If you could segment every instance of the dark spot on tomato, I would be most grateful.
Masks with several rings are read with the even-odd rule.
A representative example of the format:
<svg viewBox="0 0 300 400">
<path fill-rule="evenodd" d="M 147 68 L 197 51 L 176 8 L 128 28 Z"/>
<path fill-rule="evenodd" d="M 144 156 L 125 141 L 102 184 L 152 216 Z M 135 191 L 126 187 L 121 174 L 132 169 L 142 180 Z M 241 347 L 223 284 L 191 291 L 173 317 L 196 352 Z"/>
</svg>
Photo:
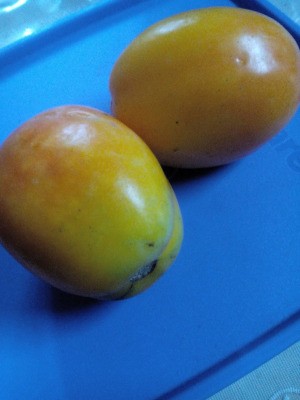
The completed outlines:
<svg viewBox="0 0 300 400">
<path fill-rule="evenodd" d="M 146 265 L 141 268 L 130 278 L 130 282 L 133 283 L 140 280 L 144 278 L 153 272 L 157 264 L 157 260 L 154 260 L 154 261 Z"/>
<path fill-rule="evenodd" d="M 115 298 L 115 300 L 121 300 L 126 298 L 131 295 L 130 294 L 130 293 L 134 286 L 134 283 L 143 279 L 152 273 L 155 269 L 157 265 L 158 260 L 154 260 L 154 261 L 139 269 L 130 279 L 130 287 L 119 297 Z"/>
</svg>

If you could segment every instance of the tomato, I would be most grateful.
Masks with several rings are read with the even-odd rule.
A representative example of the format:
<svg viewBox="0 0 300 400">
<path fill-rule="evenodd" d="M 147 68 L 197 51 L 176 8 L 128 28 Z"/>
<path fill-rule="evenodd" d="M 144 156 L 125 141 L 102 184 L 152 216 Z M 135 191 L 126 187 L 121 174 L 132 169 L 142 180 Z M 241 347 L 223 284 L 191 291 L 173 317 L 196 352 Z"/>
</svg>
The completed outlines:
<svg viewBox="0 0 300 400">
<path fill-rule="evenodd" d="M 256 12 L 232 7 L 211 7 L 182 13 L 158 22 L 139 35 L 124 51 L 114 65 L 110 80 L 113 114 L 140 135 L 164 165 L 179 167 L 210 167 L 229 163 L 250 153 L 280 131 L 293 116 L 298 106 L 300 97 L 300 55 L 296 42 L 281 25 L 268 17 Z"/>
<path fill-rule="evenodd" d="M 52 285 L 70 293 L 102 299 L 109 299 L 130 297 L 149 287 L 172 263 L 178 254 L 182 240 L 182 220 L 176 197 L 157 160 L 145 143 L 132 131 L 114 118 L 95 109 L 79 106 L 63 106 L 43 112 L 23 124 L 7 138 L 0 149 L 0 241 L 25 267 Z"/>
</svg>

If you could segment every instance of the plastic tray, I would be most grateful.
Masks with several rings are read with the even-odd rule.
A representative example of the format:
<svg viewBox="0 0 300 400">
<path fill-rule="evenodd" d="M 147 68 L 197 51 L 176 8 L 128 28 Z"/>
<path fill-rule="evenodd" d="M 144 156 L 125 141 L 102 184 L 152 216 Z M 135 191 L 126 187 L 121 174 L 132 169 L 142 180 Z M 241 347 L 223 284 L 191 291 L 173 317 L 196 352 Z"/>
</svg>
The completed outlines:
<svg viewBox="0 0 300 400">
<path fill-rule="evenodd" d="M 126 301 L 101 303 L 61 293 L 47 285 L 21 267 L 4 249 L 0 247 L 0 378 L 1 398 L 9 400 L 29 399 L 60 400 L 78 399 L 125 400 L 164 400 L 176 398 L 186 400 L 205 399 L 300 339 L 300 148 L 299 133 L 300 115 L 299 111 L 286 128 L 276 137 L 253 154 L 224 168 L 175 174 L 171 181 L 180 203 L 185 224 L 185 238 L 181 253 L 170 271 L 145 293 Z M 145 1 L 106 1 L 68 17 L 38 34 L 6 48 L 0 54 L 0 142 L 21 123 L 42 110 L 62 104 L 78 103 L 93 106 L 109 112 L 110 104 L 108 81 L 113 64 L 121 52 L 134 37 L 151 24 L 171 14 L 194 8 L 217 5 L 259 7 L 267 2 L 195 1 L 178 0 L 174 1 L 149 0 Z M 300 30 L 282 15 L 278 14 L 295 34 Z"/>
</svg>

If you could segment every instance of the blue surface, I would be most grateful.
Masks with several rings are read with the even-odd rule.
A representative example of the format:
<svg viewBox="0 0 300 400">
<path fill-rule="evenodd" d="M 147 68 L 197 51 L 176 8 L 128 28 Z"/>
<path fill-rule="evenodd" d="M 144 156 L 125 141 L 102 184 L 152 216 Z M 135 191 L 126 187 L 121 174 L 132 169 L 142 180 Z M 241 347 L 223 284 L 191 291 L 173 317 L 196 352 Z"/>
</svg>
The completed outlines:
<svg viewBox="0 0 300 400">
<path fill-rule="evenodd" d="M 288 126 L 276 137 L 250 156 L 228 166 L 207 171 L 177 172 L 170 178 L 181 207 L 185 225 L 185 238 L 181 253 L 170 271 L 148 291 L 130 300 L 112 303 L 101 303 L 64 294 L 50 287 L 22 268 L 4 249 L 0 247 L 0 378 L 1 398 L 12 400 L 26 399 L 63 400 L 80 399 L 125 400 L 129 399 L 162 400 L 177 398 L 187 400 L 204 399 L 296 341 L 300 339 L 300 216 L 300 142 L 299 137 L 300 115 L 299 111 Z M 41 111 L 54 106 L 71 103 L 90 105 L 108 112 L 110 105 L 108 80 L 113 65 L 120 53 L 134 37 L 151 24 L 167 16 L 188 9 L 213 5 L 236 6 L 231 1 L 173 1 L 149 0 L 140 2 L 107 2 L 60 23 L 41 34 L 10 47 L 0 54 L 0 142 L 21 123 Z"/>
</svg>

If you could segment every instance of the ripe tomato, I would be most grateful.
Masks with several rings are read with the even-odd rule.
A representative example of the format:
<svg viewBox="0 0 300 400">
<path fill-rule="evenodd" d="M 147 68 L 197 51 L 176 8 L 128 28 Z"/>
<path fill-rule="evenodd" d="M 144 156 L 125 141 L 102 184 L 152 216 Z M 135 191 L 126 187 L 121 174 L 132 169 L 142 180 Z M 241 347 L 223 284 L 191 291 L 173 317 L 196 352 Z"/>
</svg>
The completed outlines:
<svg viewBox="0 0 300 400">
<path fill-rule="evenodd" d="M 25 267 L 51 284 L 65 291 L 80 295 L 98 298 L 116 298 L 132 296 L 147 288 L 171 265 L 179 251 L 182 238 L 182 221 L 176 197 L 154 155 L 141 139 L 132 131 L 114 118 L 97 110 L 80 106 L 63 106 L 43 112 L 22 125 L 7 138 L 0 149 L 0 241 Z"/>
<path fill-rule="evenodd" d="M 150 27 L 133 41 L 118 59 L 112 71 L 110 83 L 113 114 L 140 135 L 151 148 L 164 165 L 182 167 L 209 167 L 224 164 L 245 156 L 282 129 L 294 114 L 299 102 L 300 94 L 300 59 L 299 50 L 295 41 L 281 25 L 270 18 L 256 12 L 238 8 L 222 7 L 213 7 L 188 12 L 173 16 Z"/>
</svg>

